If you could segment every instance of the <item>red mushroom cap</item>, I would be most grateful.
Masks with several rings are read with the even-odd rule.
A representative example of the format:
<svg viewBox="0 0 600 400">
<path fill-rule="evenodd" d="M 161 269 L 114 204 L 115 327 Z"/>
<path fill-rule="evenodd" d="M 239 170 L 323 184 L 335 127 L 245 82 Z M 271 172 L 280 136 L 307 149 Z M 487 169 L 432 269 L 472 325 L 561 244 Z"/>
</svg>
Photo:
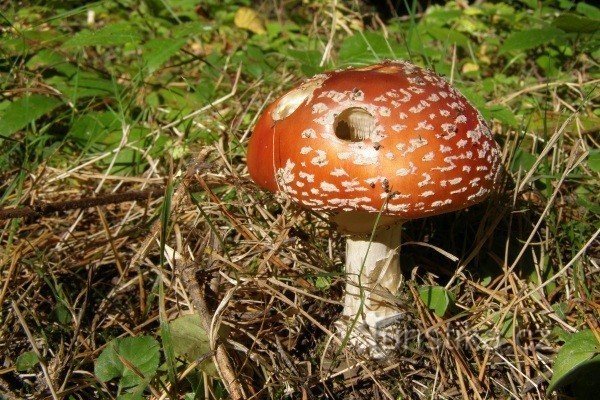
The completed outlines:
<svg viewBox="0 0 600 400">
<path fill-rule="evenodd" d="M 249 143 L 247 159 L 250 176 L 260 185 L 273 192 L 283 192 L 296 202 L 308 208 L 321 211 L 382 214 L 403 219 L 411 219 L 463 209 L 484 199 L 494 186 L 500 165 L 500 151 L 480 113 L 462 95 L 440 76 L 405 61 L 388 61 L 371 66 L 330 72 L 315 76 L 285 94 L 270 105 L 259 119 Z"/>
</svg>

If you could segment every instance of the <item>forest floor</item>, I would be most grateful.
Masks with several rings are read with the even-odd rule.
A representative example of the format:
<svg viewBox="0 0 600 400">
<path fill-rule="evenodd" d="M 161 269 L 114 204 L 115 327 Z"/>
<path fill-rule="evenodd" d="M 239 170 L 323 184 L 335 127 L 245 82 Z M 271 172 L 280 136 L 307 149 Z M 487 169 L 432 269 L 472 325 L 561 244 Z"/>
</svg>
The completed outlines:
<svg viewBox="0 0 600 400">
<path fill-rule="evenodd" d="M 402 15 L 382 13 L 359 1 L 110 0 L 93 3 L 73 0 L 1 3 L 0 75 L 0 399 L 216 399 L 220 398 L 321 399 L 502 399 L 595 398 L 600 360 L 600 218 L 600 8 L 571 1 L 468 4 L 462 1 L 422 9 L 416 4 Z M 386 59 L 405 59 L 435 71 L 456 86 L 485 116 L 501 149 L 506 183 L 499 193 L 467 210 L 407 222 L 403 227 L 401 261 L 404 277 L 397 303 L 407 322 L 401 347 L 386 360 L 372 362 L 332 339 L 333 324 L 340 315 L 344 290 L 344 240 L 323 215 L 299 208 L 260 189 L 249 178 L 244 156 L 253 125 L 266 105 L 306 77 L 329 69 L 371 64 Z"/>
</svg>

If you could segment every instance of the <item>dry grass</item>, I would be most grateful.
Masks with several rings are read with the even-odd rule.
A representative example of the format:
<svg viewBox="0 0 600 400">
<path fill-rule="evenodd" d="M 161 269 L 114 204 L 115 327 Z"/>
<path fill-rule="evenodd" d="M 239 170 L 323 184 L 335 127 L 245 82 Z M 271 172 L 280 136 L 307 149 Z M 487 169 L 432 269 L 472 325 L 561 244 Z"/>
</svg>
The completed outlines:
<svg viewBox="0 0 600 400">
<path fill-rule="evenodd" d="M 255 115 L 296 77 L 281 71 L 281 86 L 264 93 L 255 90 L 261 82 L 239 86 L 240 70 L 224 69 L 221 78 L 231 93 L 204 109 L 184 117 L 199 125 L 207 122 L 222 138 L 213 145 L 195 148 L 191 153 L 207 155 L 186 181 L 177 171 L 189 169 L 184 161 L 169 158 L 149 160 L 152 167 L 140 176 L 111 176 L 89 159 L 65 168 L 43 165 L 28 174 L 21 191 L 5 201 L 16 205 L 72 198 L 87 194 L 149 188 L 172 182 L 182 196 L 174 195 L 169 218 L 160 218 L 161 200 L 125 203 L 61 213 L 39 219 L 2 222 L 1 242 L 0 391 L 5 398 L 115 398 L 115 385 L 101 383 L 93 376 L 93 364 L 110 339 L 134 335 L 156 335 L 162 322 L 198 309 L 198 298 L 204 301 L 214 349 L 221 343 L 244 398 L 439 399 L 543 399 L 557 347 L 557 328 L 570 333 L 585 327 L 598 328 L 600 284 L 598 229 L 575 242 L 555 228 L 578 219 L 583 212 L 566 177 L 576 170 L 591 174 L 582 163 L 590 148 L 598 148 L 597 132 L 584 133 L 578 119 L 583 110 L 571 107 L 565 98 L 587 99 L 589 86 L 598 83 L 584 71 L 571 81 L 552 83 L 549 96 L 555 114 L 568 112 L 568 120 L 555 126 L 548 138 L 533 130 L 525 133 L 540 162 L 549 162 L 548 186 L 542 190 L 533 183 L 539 178 L 534 167 L 527 173 L 509 167 L 523 140 L 521 133 L 495 125 L 494 130 L 503 147 L 507 183 L 500 194 L 469 210 L 407 223 L 403 233 L 402 260 L 405 279 L 396 306 L 405 313 L 406 329 L 400 351 L 381 363 L 362 359 L 331 336 L 332 323 L 340 315 L 343 290 L 343 238 L 331 228 L 324 216 L 303 210 L 261 191 L 249 179 L 238 140 L 244 147 Z M 192 375 L 204 383 L 197 398 L 217 398 L 225 392 L 217 379 L 193 368 L 200 363 L 181 360 L 177 367 L 177 386 L 165 378 L 166 370 L 150 383 L 149 399 L 177 398 L 191 390 Z M 417 290 L 421 284 L 442 285 L 458 295 L 452 315 L 440 319 L 421 302 Z M 497 101 L 506 104 L 522 99 L 548 96 L 546 83 L 510 93 Z M 15 359 L 30 349 L 40 354 L 40 368 L 26 373 L 15 370 Z M 152 131 L 167 131 L 178 125 L 144 121 Z M 318 28 L 324 37 L 335 37 L 324 23 Z M 108 153 L 97 156 L 110 160 L 115 154 Z M 184 275 L 192 266 L 195 276 Z"/>
</svg>

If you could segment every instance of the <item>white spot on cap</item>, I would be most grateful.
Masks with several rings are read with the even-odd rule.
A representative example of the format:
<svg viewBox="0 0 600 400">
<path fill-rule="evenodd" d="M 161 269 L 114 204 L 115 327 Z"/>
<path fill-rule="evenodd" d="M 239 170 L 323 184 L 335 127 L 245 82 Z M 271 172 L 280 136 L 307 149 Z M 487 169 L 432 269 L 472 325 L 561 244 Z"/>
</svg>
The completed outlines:
<svg viewBox="0 0 600 400">
<path fill-rule="evenodd" d="M 410 204 L 388 204 L 387 207 L 388 210 L 392 212 L 404 212 L 409 210 Z"/>
<path fill-rule="evenodd" d="M 313 121 L 317 123 L 325 126 L 329 126 L 333 124 L 335 120 L 335 113 L 330 111 L 330 112 L 321 117 L 314 119 Z"/>
<path fill-rule="evenodd" d="M 303 155 L 310 153 L 312 151 L 312 147 L 308 146 L 306 146 L 301 148 L 300 153 Z"/>
<path fill-rule="evenodd" d="M 414 152 L 415 150 L 428 144 L 428 141 L 425 139 L 420 137 L 418 138 L 414 138 L 409 140 L 410 146 L 401 154 L 403 157 L 407 155 L 406 154 Z M 398 149 L 402 151 L 400 148 Z"/>
<path fill-rule="evenodd" d="M 490 190 L 483 187 L 480 187 L 477 193 L 476 193 L 467 197 L 469 201 L 479 197 L 486 195 L 489 191 Z"/>
<path fill-rule="evenodd" d="M 314 151 L 318 154 L 317 155 L 311 159 L 311 164 L 321 167 L 322 167 L 328 164 L 327 155 L 325 151 L 321 150 L 316 150 Z"/>
<path fill-rule="evenodd" d="M 420 113 L 428 107 L 430 106 L 430 103 L 426 102 L 425 100 L 421 100 L 418 105 L 414 106 L 409 109 L 410 112 L 413 113 L 417 114 Z"/>
<path fill-rule="evenodd" d="M 437 94 L 433 93 L 427 97 L 427 100 L 432 102 L 436 102 L 440 100 L 440 98 Z"/>
<path fill-rule="evenodd" d="M 280 168 L 278 171 L 278 179 L 279 183 L 283 185 L 287 185 L 293 181 L 295 177 L 295 176 L 292 172 L 295 166 L 295 163 L 288 159 L 284 168 Z"/>
<path fill-rule="evenodd" d="M 409 101 L 412 97 L 411 93 L 410 93 L 404 89 L 400 89 L 399 91 L 403 94 L 403 97 L 399 99 L 400 102 L 405 103 Z"/>
<path fill-rule="evenodd" d="M 434 183 L 431 178 L 431 176 L 427 173 L 422 173 L 421 175 L 423 176 L 423 180 L 419 181 L 417 185 L 420 187 L 422 187 L 428 185 L 434 184 Z"/>
<path fill-rule="evenodd" d="M 467 189 L 467 187 L 462 187 L 462 188 L 455 190 L 450 191 L 450 194 L 459 194 L 465 192 Z"/>
<path fill-rule="evenodd" d="M 323 181 L 322 183 L 321 181 L 320 187 L 323 191 L 328 192 L 339 192 L 339 191 L 338 187 L 333 184 Z"/>
<path fill-rule="evenodd" d="M 301 135 L 302 138 L 317 138 L 317 135 L 314 129 L 310 128 L 308 128 L 303 131 Z"/>
<path fill-rule="evenodd" d="M 424 89 L 412 86 L 411 86 L 407 89 L 416 94 L 420 94 L 424 93 L 425 90 Z"/>
<path fill-rule="evenodd" d="M 340 177 L 343 176 L 348 176 L 348 173 L 342 168 L 335 168 L 331 173 L 332 176 Z"/>
<path fill-rule="evenodd" d="M 355 179 L 351 181 L 342 181 L 341 183 L 345 190 L 345 192 L 362 191 L 367 191 L 368 189 L 362 186 L 358 180 Z"/>
<path fill-rule="evenodd" d="M 407 128 L 407 126 L 405 125 L 400 124 L 396 124 L 392 126 L 392 130 L 396 131 L 394 132 L 399 132 Z"/>
<path fill-rule="evenodd" d="M 481 137 L 481 133 L 480 131 L 476 129 L 477 130 L 469 130 L 467 133 L 467 137 L 469 137 L 473 143 L 478 143 Z"/>
<path fill-rule="evenodd" d="M 405 176 L 411 174 L 415 174 L 417 168 L 413 162 L 409 162 L 409 167 L 407 168 L 401 168 L 396 170 L 396 175 L 401 176 Z"/>
<path fill-rule="evenodd" d="M 452 148 L 450 146 L 440 145 L 440 152 L 443 153 L 447 153 L 452 151 Z"/>
<path fill-rule="evenodd" d="M 426 191 L 421 194 L 420 197 L 429 197 L 434 195 L 436 193 L 430 190 L 428 191 Z"/>
<path fill-rule="evenodd" d="M 430 161 L 434 159 L 434 152 L 432 151 L 427 153 L 422 157 L 422 161 L 426 162 Z"/>
<path fill-rule="evenodd" d="M 420 121 L 415 129 L 416 130 L 422 130 L 420 129 L 429 130 L 434 130 L 434 126 L 426 121 Z"/>
<path fill-rule="evenodd" d="M 464 115 L 460 115 L 455 119 L 455 123 L 466 123 L 467 121 L 467 117 Z"/>
<path fill-rule="evenodd" d="M 452 200 L 450 199 L 445 199 L 447 200 L 440 201 L 440 200 L 432 202 L 431 205 L 433 207 L 440 207 L 446 205 L 448 205 L 452 203 Z"/>
<path fill-rule="evenodd" d="M 378 163 L 378 151 L 371 147 L 367 147 L 365 148 L 361 148 L 356 151 L 354 155 L 353 163 L 357 165 L 373 165 Z"/>
<path fill-rule="evenodd" d="M 312 114 L 319 114 L 328 110 L 328 108 L 326 104 L 320 102 L 315 104 L 312 107 Z"/>
<path fill-rule="evenodd" d="M 298 173 L 300 178 L 304 179 L 308 182 L 310 183 L 314 182 L 315 175 L 313 174 L 309 174 L 301 171 L 301 172 Z"/>
</svg>

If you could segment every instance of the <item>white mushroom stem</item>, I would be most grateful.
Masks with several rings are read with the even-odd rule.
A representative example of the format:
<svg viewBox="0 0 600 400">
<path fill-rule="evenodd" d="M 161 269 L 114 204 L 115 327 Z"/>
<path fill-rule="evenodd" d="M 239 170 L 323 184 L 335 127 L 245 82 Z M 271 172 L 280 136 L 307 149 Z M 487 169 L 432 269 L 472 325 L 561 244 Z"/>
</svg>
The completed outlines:
<svg viewBox="0 0 600 400">
<path fill-rule="evenodd" d="M 346 266 L 347 282 L 343 314 L 347 319 L 348 323 L 352 325 L 354 320 L 359 324 L 366 323 L 370 329 L 376 329 L 400 313 L 394 305 L 394 297 L 397 293 L 401 282 L 401 273 L 399 259 L 399 253 L 401 233 L 401 223 L 391 227 L 379 229 L 374 235 L 372 239 L 352 235 L 347 238 L 346 253 Z"/>
</svg>

